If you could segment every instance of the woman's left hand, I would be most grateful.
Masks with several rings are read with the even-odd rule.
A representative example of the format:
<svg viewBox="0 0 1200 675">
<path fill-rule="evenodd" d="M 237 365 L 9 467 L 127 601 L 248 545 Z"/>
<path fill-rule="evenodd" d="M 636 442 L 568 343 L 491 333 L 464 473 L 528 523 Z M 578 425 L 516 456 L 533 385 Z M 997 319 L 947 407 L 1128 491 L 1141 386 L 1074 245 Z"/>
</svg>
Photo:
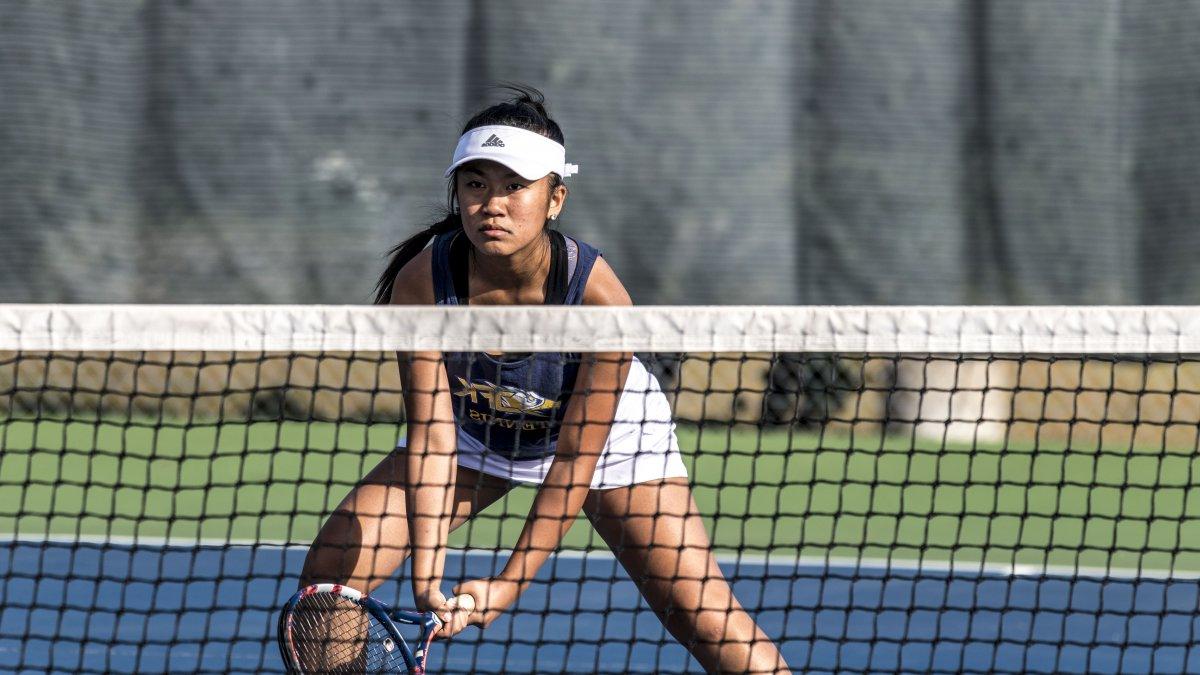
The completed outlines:
<svg viewBox="0 0 1200 675">
<path fill-rule="evenodd" d="M 515 602 L 521 591 L 519 583 L 498 578 L 488 578 L 469 581 L 458 585 L 452 590 L 455 596 L 470 595 L 475 601 L 475 608 L 470 614 L 466 624 L 486 627 L 511 606 Z M 465 627 L 456 625 L 452 627 L 448 625 L 438 637 L 451 637 Z"/>
</svg>

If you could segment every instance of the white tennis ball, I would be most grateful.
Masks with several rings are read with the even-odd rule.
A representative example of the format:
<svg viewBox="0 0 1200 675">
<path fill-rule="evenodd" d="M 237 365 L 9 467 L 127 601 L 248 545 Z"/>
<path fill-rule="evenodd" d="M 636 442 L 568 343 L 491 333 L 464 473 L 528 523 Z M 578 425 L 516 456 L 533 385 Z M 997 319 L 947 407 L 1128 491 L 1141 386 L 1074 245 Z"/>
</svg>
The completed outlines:
<svg viewBox="0 0 1200 675">
<path fill-rule="evenodd" d="M 474 611 L 476 607 L 475 598 L 469 594 L 464 594 L 456 596 L 458 608 L 470 611 Z"/>
</svg>

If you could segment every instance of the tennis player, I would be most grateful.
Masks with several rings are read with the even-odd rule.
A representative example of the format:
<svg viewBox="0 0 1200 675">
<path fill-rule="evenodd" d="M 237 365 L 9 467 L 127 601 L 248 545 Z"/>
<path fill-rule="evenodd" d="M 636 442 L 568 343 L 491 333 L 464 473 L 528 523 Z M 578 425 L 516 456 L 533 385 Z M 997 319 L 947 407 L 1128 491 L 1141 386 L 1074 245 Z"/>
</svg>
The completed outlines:
<svg viewBox="0 0 1200 675">
<path fill-rule="evenodd" d="M 433 610 L 447 620 L 446 637 L 471 624 L 485 627 L 513 604 L 583 510 L 669 631 L 710 672 L 790 672 L 777 649 L 736 600 L 714 557 L 681 460 L 668 404 L 654 376 L 631 354 L 460 354 L 429 352 L 402 355 L 400 365 L 408 421 L 406 442 L 364 477 L 325 523 L 308 554 L 300 583 L 336 582 L 369 592 L 412 556 L 412 587 L 419 610 Z M 377 288 L 377 303 L 403 305 L 630 305 L 630 296 L 597 249 L 554 230 L 569 194 L 563 180 L 579 170 L 566 162 L 563 132 L 547 114 L 540 91 L 514 87 L 515 99 L 484 109 L 467 123 L 448 168 L 450 211 L 446 218 L 397 246 Z M 515 484 L 540 485 L 518 542 L 499 576 L 461 583 L 449 599 L 441 592 L 448 533 L 500 498 Z"/>
</svg>

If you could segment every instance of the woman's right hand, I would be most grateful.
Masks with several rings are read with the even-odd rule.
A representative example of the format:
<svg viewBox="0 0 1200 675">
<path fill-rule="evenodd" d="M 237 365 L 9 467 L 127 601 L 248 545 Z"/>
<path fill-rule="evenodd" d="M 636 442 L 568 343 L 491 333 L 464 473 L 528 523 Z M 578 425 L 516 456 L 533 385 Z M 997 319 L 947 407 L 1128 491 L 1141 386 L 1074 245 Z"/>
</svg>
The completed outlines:
<svg viewBox="0 0 1200 675">
<path fill-rule="evenodd" d="M 431 590 L 415 598 L 416 610 L 423 612 L 427 611 L 434 612 L 443 623 L 443 627 L 438 633 L 436 637 L 440 639 L 447 639 L 462 631 L 465 627 L 471 623 L 471 616 L 474 609 L 474 603 L 472 598 L 453 597 L 448 599 L 439 591 Z"/>
<path fill-rule="evenodd" d="M 437 615 L 443 619 L 443 626 L 436 637 L 442 639 L 448 639 L 452 638 L 474 622 L 473 617 L 475 610 L 474 598 L 469 595 L 459 595 L 449 599 L 446 604 L 448 611 L 444 613 L 440 612 Z"/>
<path fill-rule="evenodd" d="M 522 590 L 521 584 L 498 577 L 493 577 L 464 582 L 455 587 L 453 592 L 457 594 L 457 598 L 468 598 L 471 606 L 470 617 L 472 624 L 485 627 L 507 610 L 515 603 Z"/>
<path fill-rule="evenodd" d="M 448 606 L 448 601 L 444 594 L 437 590 L 430 590 L 414 596 L 416 610 L 420 612 L 433 612 L 441 619 L 445 622 L 452 608 Z"/>
</svg>

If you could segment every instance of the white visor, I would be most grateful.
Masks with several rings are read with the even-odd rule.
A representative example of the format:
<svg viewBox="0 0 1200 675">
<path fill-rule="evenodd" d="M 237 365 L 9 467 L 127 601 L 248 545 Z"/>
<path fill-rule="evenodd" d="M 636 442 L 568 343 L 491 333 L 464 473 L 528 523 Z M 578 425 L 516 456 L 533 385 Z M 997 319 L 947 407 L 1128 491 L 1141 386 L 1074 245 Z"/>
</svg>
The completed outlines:
<svg viewBox="0 0 1200 675">
<path fill-rule="evenodd" d="M 537 133 L 510 126 L 490 125 L 472 129 L 462 135 L 455 150 L 452 163 L 445 172 L 445 177 L 449 177 L 459 166 L 474 160 L 488 160 L 500 163 L 527 180 L 536 180 L 554 172 L 565 178 L 579 171 L 578 165 L 565 163 L 565 146 Z"/>
</svg>

